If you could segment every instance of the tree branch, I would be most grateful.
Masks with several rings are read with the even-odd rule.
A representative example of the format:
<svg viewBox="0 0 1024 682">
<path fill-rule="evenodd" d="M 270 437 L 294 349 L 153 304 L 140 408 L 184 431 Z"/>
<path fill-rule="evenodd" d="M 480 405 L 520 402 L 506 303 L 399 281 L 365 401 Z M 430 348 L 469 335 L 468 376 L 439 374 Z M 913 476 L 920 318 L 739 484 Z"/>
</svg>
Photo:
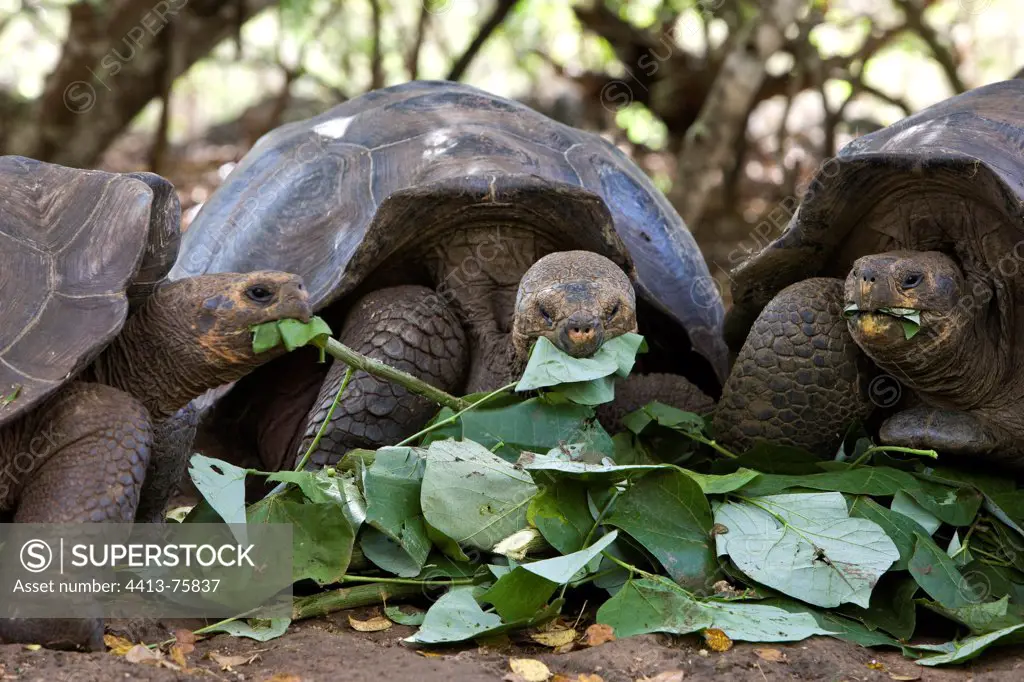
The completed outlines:
<svg viewBox="0 0 1024 682">
<path fill-rule="evenodd" d="M 406 57 L 406 68 L 409 76 L 409 80 L 416 80 L 418 77 L 419 59 L 425 36 L 426 27 L 429 20 L 430 14 L 428 10 L 428 2 L 424 0 L 421 4 L 415 35 Z"/>
<path fill-rule="evenodd" d="M 519 0 L 497 0 L 497 4 L 489 17 L 484 21 L 475 37 L 462 55 L 458 58 L 447 76 L 447 80 L 454 81 L 460 80 L 485 43 L 504 21 Z"/>
<path fill-rule="evenodd" d="M 371 50 L 371 79 L 370 90 L 381 89 L 384 85 L 384 77 L 382 59 L 382 11 L 380 0 L 369 0 L 372 12 L 372 26 L 373 34 Z"/>
<path fill-rule="evenodd" d="M 959 76 L 958 69 L 958 60 L 953 49 L 945 44 L 935 29 L 925 21 L 924 12 L 932 4 L 933 0 L 895 0 L 896 5 L 901 8 L 906 18 L 907 26 L 920 36 L 929 48 L 935 59 L 941 67 L 954 91 L 959 94 L 965 92 L 968 88 Z"/>
</svg>

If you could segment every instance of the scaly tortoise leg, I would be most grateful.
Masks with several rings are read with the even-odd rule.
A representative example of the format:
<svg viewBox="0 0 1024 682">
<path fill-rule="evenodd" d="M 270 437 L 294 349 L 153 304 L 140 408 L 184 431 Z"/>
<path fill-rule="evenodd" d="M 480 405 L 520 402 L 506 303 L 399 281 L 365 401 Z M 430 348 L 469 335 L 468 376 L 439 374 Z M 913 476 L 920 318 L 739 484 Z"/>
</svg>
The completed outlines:
<svg viewBox="0 0 1024 682">
<path fill-rule="evenodd" d="M 16 436 L 9 442 L 0 436 L 0 459 L 10 462 L 28 452 L 35 462 L 17 468 L 19 478 L 13 491 L 16 507 L 14 521 L 20 523 L 132 522 L 150 457 L 152 437 L 149 415 L 143 406 L 128 394 L 104 385 L 77 382 L 68 386 L 24 420 L 8 427 Z M 50 648 L 98 650 L 103 647 L 103 621 L 97 618 L 71 619 L 0 619 L 0 642 L 38 643 Z"/>
<path fill-rule="evenodd" d="M 165 521 L 164 515 L 169 499 L 186 475 L 196 436 L 199 414 L 198 410 L 191 403 L 172 416 L 153 424 L 153 442 L 150 461 L 135 517 L 136 523 L 161 523 Z"/>
<path fill-rule="evenodd" d="M 814 278 L 791 285 L 778 294 L 763 310 L 752 327 L 729 376 L 713 418 L 713 427 L 717 441 L 735 452 L 746 451 L 758 440 L 799 447 L 816 454 L 831 455 L 836 451 L 849 425 L 868 416 L 873 406 L 867 395 L 867 386 L 872 366 L 852 338 L 843 317 L 843 282 L 837 279 Z"/>
<path fill-rule="evenodd" d="M 660 402 L 678 409 L 703 415 L 709 413 L 714 405 L 714 401 L 684 377 L 672 374 L 655 373 L 644 375 L 631 375 L 615 383 L 615 400 L 597 407 L 597 419 L 608 432 L 613 434 L 625 430 L 621 419 L 626 415 L 654 401 Z"/>
<path fill-rule="evenodd" d="M 378 290 L 363 297 L 350 311 L 339 335 L 339 340 L 363 354 L 405 371 L 445 391 L 454 392 L 461 387 L 468 364 L 468 341 L 457 318 L 430 289 L 418 286 L 402 286 Z M 361 447 L 374 448 L 396 443 L 421 429 L 438 409 L 437 405 L 394 384 L 357 370 L 333 414 L 331 422 L 307 466 L 317 468 L 336 463 L 349 449 Z M 306 428 L 296 456 L 300 456 L 306 451 L 324 420 L 347 370 L 347 365 L 336 361 L 329 371 L 306 421 Z"/>
</svg>

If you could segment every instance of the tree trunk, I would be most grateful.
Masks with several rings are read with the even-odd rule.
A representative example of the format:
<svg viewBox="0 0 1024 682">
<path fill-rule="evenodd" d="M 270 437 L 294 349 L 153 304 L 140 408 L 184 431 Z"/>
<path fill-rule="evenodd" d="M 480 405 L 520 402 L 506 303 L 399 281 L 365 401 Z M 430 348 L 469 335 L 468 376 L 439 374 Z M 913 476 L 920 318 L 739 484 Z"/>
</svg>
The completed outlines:
<svg viewBox="0 0 1024 682">
<path fill-rule="evenodd" d="M 113 0 L 107 3 L 79 2 L 69 6 L 69 27 L 60 61 L 47 78 L 43 94 L 14 121 L 7 120 L 0 143 L 1 153 L 21 155 L 70 166 L 85 167 L 94 165 L 104 150 L 151 100 L 159 95 L 165 77 L 177 78 L 222 41 L 232 35 L 238 22 L 234 0 L 209 0 L 193 3 L 183 0 Z M 159 36 L 173 21 L 174 57 L 172 74 L 164 74 L 165 60 Z M 271 0 L 246 0 L 246 19 L 276 3 Z"/>
<path fill-rule="evenodd" d="M 785 44 L 784 30 L 794 22 L 804 2 L 800 0 L 762 0 L 760 15 L 741 30 L 725 58 L 697 119 L 688 131 L 679 160 L 679 174 L 672 196 L 673 202 L 691 229 L 697 228 L 712 190 L 722 182 L 733 159 L 738 140 L 745 134 L 747 116 L 766 78 L 765 61 Z"/>
</svg>

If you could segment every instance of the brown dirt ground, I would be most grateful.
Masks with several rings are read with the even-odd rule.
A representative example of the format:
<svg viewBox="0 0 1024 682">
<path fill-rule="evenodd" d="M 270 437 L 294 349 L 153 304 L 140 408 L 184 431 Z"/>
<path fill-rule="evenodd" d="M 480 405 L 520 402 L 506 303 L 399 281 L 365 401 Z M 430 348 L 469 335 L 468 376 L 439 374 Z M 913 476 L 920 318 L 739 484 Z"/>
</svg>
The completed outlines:
<svg viewBox="0 0 1024 682">
<path fill-rule="evenodd" d="M 0 680 L 26 682 L 98 682 L 140 680 L 159 682 L 203 679 L 290 682 L 412 680 L 419 682 L 468 682 L 501 680 L 510 673 L 509 657 L 527 657 L 543 661 L 552 673 L 564 675 L 574 682 L 582 675 L 597 675 L 605 682 L 630 682 L 669 671 L 682 671 L 684 680 L 773 682 L 777 680 L 880 681 L 919 679 L 925 682 L 1024 680 L 1024 657 L 1012 649 L 995 650 L 961 668 L 931 669 L 918 666 L 893 652 L 867 649 L 821 636 L 795 644 L 737 645 L 725 653 L 706 652 L 698 637 L 640 636 L 555 655 L 545 648 L 518 643 L 499 648 L 447 649 L 425 657 L 400 641 L 414 629 L 397 625 L 386 632 L 358 633 L 348 625 L 347 612 L 294 624 L 285 636 L 266 643 L 220 635 L 199 643 L 187 659 L 192 669 L 187 673 L 129 662 L 108 652 L 89 654 L 35 650 L 18 645 L 0 645 Z M 257 656 L 254 661 L 225 672 L 207 655 L 211 653 L 230 656 Z M 765 660 L 756 651 L 772 649 L 784 655 L 783 661 Z M 354 611 L 356 617 L 364 619 L 376 614 L 374 608 Z M 585 677 L 580 682 L 597 682 Z"/>
</svg>

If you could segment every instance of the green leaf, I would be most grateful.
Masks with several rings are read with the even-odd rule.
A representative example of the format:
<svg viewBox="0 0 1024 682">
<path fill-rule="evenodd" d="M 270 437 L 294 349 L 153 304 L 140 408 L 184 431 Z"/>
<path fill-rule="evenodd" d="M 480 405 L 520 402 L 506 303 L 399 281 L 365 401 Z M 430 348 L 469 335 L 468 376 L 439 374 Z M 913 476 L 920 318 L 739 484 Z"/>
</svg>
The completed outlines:
<svg viewBox="0 0 1024 682">
<path fill-rule="evenodd" d="M 275 618 L 271 619 L 264 619 L 236 620 L 213 625 L 204 631 L 210 633 L 223 632 L 235 637 L 243 637 L 262 642 L 268 641 L 281 636 L 286 632 L 291 622 L 290 618 Z"/>
<path fill-rule="evenodd" d="M 889 569 L 894 571 L 906 569 L 913 554 L 917 533 L 925 531 L 916 521 L 900 513 L 883 507 L 867 497 L 856 497 L 850 504 L 850 516 L 867 519 L 879 525 L 896 546 L 901 558 Z"/>
<path fill-rule="evenodd" d="M 822 471 L 822 458 L 798 448 L 759 442 L 746 452 L 733 459 L 719 459 L 712 463 L 712 471 L 716 473 L 728 473 L 743 467 L 763 473 L 794 475 L 814 474 Z"/>
<path fill-rule="evenodd" d="M 478 408 L 465 413 L 454 423 L 431 432 L 424 441 L 424 447 L 435 441 L 450 438 L 475 441 L 490 451 L 499 446 L 495 453 L 507 460 L 515 461 L 523 450 L 544 452 L 563 443 L 587 442 L 594 450 L 610 454 L 613 450 L 610 438 L 598 424 L 589 425 L 594 418 L 594 408 L 566 402 L 555 404 L 540 396 L 523 401 L 516 400 L 517 396 L 509 396 L 495 401 L 497 405 Z M 438 416 L 438 420 L 451 416 L 453 412 L 446 407 Z"/>
<path fill-rule="evenodd" d="M 245 498 L 245 484 L 246 470 L 223 461 L 194 453 L 190 460 L 189 475 L 202 496 L 217 513 L 225 523 L 230 524 L 233 535 L 242 543 L 247 542 L 244 527 L 246 521 Z"/>
<path fill-rule="evenodd" d="M 611 375 L 584 382 L 574 382 L 558 385 L 558 392 L 574 403 L 586 406 L 595 406 L 613 401 L 615 394 L 615 375 Z"/>
<path fill-rule="evenodd" d="M 501 576 L 493 586 L 480 597 L 481 601 L 492 604 L 503 619 L 508 622 L 520 620 L 534 615 L 550 598 L 560 585 L 567 583 L 593 559 L 597 556 L 615 540 L 617 533 L 613 530 L 586 549 L 563 556 L 519 565 L 511 571 Z"/>
<path fill-rule="evenodd" d="M 272 495 L 251 506 L 248 511 L 249 524 L 272 523 L 290 524 L 292 528 L 293 556 L 293 577 L 295 581 L 311 579 L 322 585 L 338 582 L 346 574 L 351 558 L 355 533 L 341 506 L 334 503 L 313 504 L 297 502 L 284 495 Z"/>
<path fill-rule="evenodd" d="M 0 407 L 6 407 L 14 402 L 18 398 L 23 387 L 20 385 L 15 385 L 9 394 L 0 396 Z"/>
<path fill-rule="evenodd" d="M 964 588 L 964 581 L 955 564 L 948 556 L 928 535 L 918 532 L 916 537 L 915 550 L 908 566 L 910 573 L 925 592 L 943 606 L 952 609 L 967 606 L 971 603 Z"/>
<path fill-rule="evenodd" d="M 330 327 L 319 317 L 313 316 L 307 324 L 295 319 L 286 319 L 254 325 L 250 328 L 253 333 L 253 352 L 259 354 L 275 348 L 283 343 L 288 351 L 304 346 L 318 339 L 333 336 Z"/>
<path fill-rule="evenodd" d="M 940 520 L 953 526 L 969 526 L 974 520 L 983 501 L 983 496 L 978 490 L 970 486 L 955 488 L 929 481 L 920 474 L 916 474 L 920 484 L 905 491 L 922 507 Z"/>
<path fill-rule="evenodd" d="M 312 503 L 335 503 L 341 506 L 353 529 L 357 530 L 366 519 L 366 503 L 351 475 L 341 474 L 325 469 L 321 469 L 314 472 L 306 471 L 284 471 L 276 472 L 267 477 L 267 481 L 279 481 L 295 484 Z"/>
<path fill-rule="evenodd" d="M 538 491 L 530 476 L 472 441 L 442 441 L 430 444 L 426 457 L 426 465 L 421 491 L 421 506 L 426 522 L 460 544 L 488 550 L 505 538 L 526 527 L 526 513 L 529 503 Z"/>
<path fill-rule="evenodd" d="M 425 612 L 417 612 L 410 614 L 405 613 L 397 606 L 385 606 L 384 611 L 385 615 L 392 621 L 400 625 L 413 626 L 421 626 L 425 617 Z"/>
<path fill-rule="evenodd" d="M 652 423 L 675 430 L 693 433 L 703 433 L 705 425 L 704 417 L 691 412 L 687 412 L 671 406 L 656 401 L 626 415 L 622 419 L 623 425 L 633 433 L 639 435 Z"/>
<path fill-rule="evenodd" d="M 631 370 L 637 353 L 643 340 L 642 336 L 632 333 L 627 333 L 607 341 L 590 358 L 573 358 L 559 349 L 545 337 L 538 338 L 531 353 L 526 369 L 515 390 L 523 391 L 569 383 L 590 381 L 612 375 L 627 376 Z"/>
<path fill-rule="evenodd" d="M 485 613 L 474 598 L 474 588 L 467 586 L 460 586 L 452 589 L 433 604 L 424 617 L 424 621 L 420 630 L 412 636 L 405 639 L 406 642 L 426 644 L 437 643 L 453 643 L 484 636 L 492 636 L 515 629 L 531 627 L 549 620 L 557 615 L 562 605 L 562 600 L 557 600 L 548 607 L 531 618 L 505 623 L 501 619 L 497 614 Z"/>
<path fill-rule="evenodd" d="M 538 454 L 530 452 L 524 452 L 516 464 L 517 467 L 529 471 L 542 471 L 587 481 L 591 481 L 611 484 L 615 482 L 629 479 L 655 471 L 679 471 L 671 465 L 617 465 L 608 460 L 603 463 L 598 464 L 574 460 L 559 449 L 554 449 L 545 454 Z"/>
<path fill-rule="evenodd" d="M 699 485 L 692 479 L 677 469 L 651 473 L 632 483 L 618 499 L 605 523 L 622 529 L 654 555 L 666 570 L 671 578 L 679 584 L 695 589 L 702 588 L 718 568 L 711 542 L 712 516 L 709 505 Z"/>
<path fill-rule="evenodd" d="M 810 612 L 803 613 L 785 610 L 772 605 L 734 601 L 708 601 L 702 605 L 712 615 L 712 627 L 722 630 L 730 639 L 738 641 L 767 642 L 799 641 L 815 635 L 829 635 L 833 632 L 822 627 Z"/>
<path fill-rule="evenodd" d="M 369 524 L 387 536 L 408 555 L 409 560 L 400 564 L 405 572 L 397 574 L 405 577 L 416 575 L 423 566 L 431 547 L 420 506 L 421 488 L 425 465 L 421 450 L 405 447 L 386 447 L 378 450 L 373 463 L 364 476 L 364 488 L 367 501 L 366 519 Z M 370 551 L 383 550 L 387 547 L 378 540 L 371 540 L 372 546 Z M 391 570 L 379 563 L 368 555 L 370 559 L 386 570 Z M 391 560 L 392 567 L 400 565 Z M 387 555 L 378 553 L 382 558 Z"/>
<path fill-rule="evenodd" d="M 941 655 L 925 657 L 915 662 L 920 665 L 927 666 L 933 666 L 964 662 L 976 657 L 993 644 L 1005 644 L 1016 643 L 1020 642 L 1020 636 L 1012 636 L 1023 628 L 1024 624 L 1018 624 L 988 634 L 967 638 L 963 640 L 950 642 L 940 645 L 920 645 L 914 648 L 922 650 L 943 651 Z"/>
<path fill-rule="evenodd" d="M 933 514 L 920 505 L 909 495 L 902 491 L 894 495 L 891 505 L 891 511 L 899 514 L 913 521 L 929 535 L 935 534 L 942 522 Z"/>
<path fill-rule="evenodd" d="M 465 641 L 502 626 L 502 620 L 497 614 L 484 612 L 473 595 L 473 588 L 467 586 L 454 588 L 439 598 L 424 615 L 423 624 L 419 631 L 404 641 L 421 644 Z"/>
<path fill-rule="evenodd" d="M 371 526 L 364 529 L 360 535 L 360 547 L 365 557 L 379 568 L 403 578 L 414 578 L 421 572 L 423 564 L 427 560 L 425 555 L 422 562 L 418 562 L 399 544 L 390 537 L 376 528 Z"/>
<path fill-rule="evenodd" d="M 867 608 L 871 590 L 879 578 L 899 557 L 898 549 L 877 524 L 862 518 L 850 518 L 842 495 L 838 493 L 815 493 L 767 496 L 722 504 L 715 512 L 715 522 L 727 528 L 715 535 L 719 555 L 728 554 L 738 568 L 753 579 L 786 594 L 818 606 L 833 607 L 847 601 Z"/>
<path fill-rule="evenodd" d="M 630 580 L 612 597 L 599 608 L 596 618 L 597 622 L 613 627 L 617 639 L 635 635 L 656 632 L 675 634 L 687 634 L 711 627 L 713 621 L 712 614 L 698 602 L 684 592 L 663 582 L 645 578 L 638 580 Z"/>
<path fill-rule="evenodd" d="M 861 495 L 884 496 L 891 496 L 916 485 L 917 480 L 908 473 L 887 467 L 859 467 L 839 472 L 830 472 L 797 476 L 788 476 L 773 474 L 763 474 L 757 480 L 743 488 L 743 494 L 751 496 L 758 496 L 774 494 L 793 487 L 797 487 Z"/>
<path fill-rule="evenodd" d="M 680 470 L 697 483 L 705 495 L 720 495 L 738 490 L 763 474 L 758 472 L 743 468 L 729 474 L 719 475 L 698 473 L 684 468 Z"/>
<path fill-rule="evenodd" d="M 839 612 L 858 619 L 873 629 L 881 629 L 901 640 L 908 641 L 913 634 L 916 626 L 916 608 L 914 597 L 919 587 L 914 579 L 904 574 L 898 574 L 890 572 L 883 576 L 873 591 L 868 609 L 850 605 L 842 605 Z"/>
<path fill-rule="evenodd" d="M 996 601 L 974 603 L 958 608 L 948 609 L 937 603 L 928 601 L 924 601 L 925 606 L 939 614 L 965 625 L 976 635 L 990 633 L 1008 627 L 1024 623 L 1021 612 L 1020 607 L 1009 604 L 1008 594 Z"/>
<path fill-rule="evenodd" d="M 586 537 L 594 523 L 594 519 L 589 510 L 587 500 L 587 487 L 582 482 L 566 479 L 553 486 L 546 487 L 531 501 L 527 516 L 528 522 L 539 530 L 546 540 L 561 553 L 566 554 L 580 550 L 583 546 Z"/>
</svg>

